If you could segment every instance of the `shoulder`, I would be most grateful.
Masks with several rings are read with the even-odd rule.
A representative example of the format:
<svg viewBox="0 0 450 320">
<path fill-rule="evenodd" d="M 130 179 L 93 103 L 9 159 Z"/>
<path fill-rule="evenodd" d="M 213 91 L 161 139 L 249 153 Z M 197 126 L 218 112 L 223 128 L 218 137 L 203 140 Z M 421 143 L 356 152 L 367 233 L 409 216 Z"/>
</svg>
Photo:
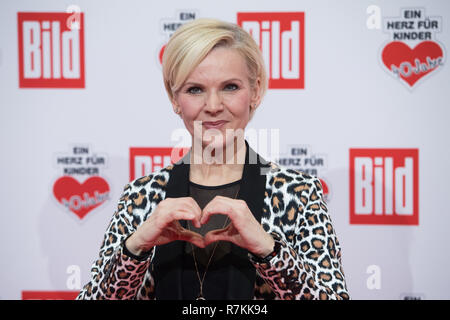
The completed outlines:
<svg viewBox="0 0 450 320">
<path fill-rule="evenodd" d="M 266 232 L 274 232 L 280 235 L 284 239 L 289 242 L 295 240 L 297 229 L 308 224 L 308 218 L 325 208 L 325 204 L 322 201 L 322 186 L 318 178 L 301 171 L 291 169 L 272 162 L 271 162 L 266 175 L 266 182 L 265 205 L 262 218 L 262 224 Z"/>
<path fill-rule="evenodd" d="M 147 202 L 144 199 L 152 200 L 152 198 L 160 198 L 160 194 L 165 191 L 171 173 L 174 165 L 170 165 L 155 171 L 148 175 L 137 178 L 131 181 L 124 186 L 123 190 L 123 194 L 121 200 L 126 200 L 130 201 L 135 205 L 139 207 L 146 206 L 141 202 Z"/>
<path fill-rule="evenodd" d="M 305 228 L 318 228 L 316 232 L 321 232 L 325 229 L 324 225 L 330 220 L 327 213 L 328 209 L 323 197 L 323 192 L 322 185 L 318 177 L 300 171 L 287 168 L 271 162 L 271 168 L 267 173 L 265 201 L 265 205 L 262 222 L 264 229 L 268 232 L 274 232 L 280 234 L 287 241 L 293 241 L 299 232 L 302 236 L 310 231 L 301 231 Z"/>
<path fill-rule="evenodd" d="M 317 212 L 323 210 L 327 211 L 325 202 L 323 200 L 323 195 L 322 186 L 320 180 L 316 177 L 297 170 L 290 169 L 279 165 L 275 163 L 271 163 L 270 169 L 267 173 L 265 198 L 267 219 L 272 220 L 274 224 L 281 223 L 285 225 L 293 225 L 301 219 L 307 211 L 312 211 Z M 280 221 L 274 221 L 277 217 L 281 219 Z"/>
<path fill-rule="evenodd" d="M 300 195 L 305 193 L 309 194 L 314 191 L 317 192 L 322 192 L 322 185 L 319 178 L 315 176 L 296 170 L 285 167 L 270 161 L 270 168 L 267 172 L 267 177 L 266 184 L 273 190 L 283 190 L 288 193 L 293 194 Z"/>
</svg>

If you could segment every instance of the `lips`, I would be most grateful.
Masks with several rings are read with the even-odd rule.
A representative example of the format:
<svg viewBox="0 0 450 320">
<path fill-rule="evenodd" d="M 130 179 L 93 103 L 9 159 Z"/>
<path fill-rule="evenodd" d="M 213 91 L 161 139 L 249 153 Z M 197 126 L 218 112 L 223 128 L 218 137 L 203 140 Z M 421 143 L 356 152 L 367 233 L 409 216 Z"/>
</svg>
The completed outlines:
<svg viewBox="0 0 450 320">
<path fill-rule="evenodd" d="M 208 129 L 215 128 L 217 129 L 222 127 L 223 125 L 227 123 L 227 121 L 221 120 L 217 121 L 213 121 L 215 122 L 207 121 L 202 122 L 202 125 L 206 128 Z"/>
</svg>

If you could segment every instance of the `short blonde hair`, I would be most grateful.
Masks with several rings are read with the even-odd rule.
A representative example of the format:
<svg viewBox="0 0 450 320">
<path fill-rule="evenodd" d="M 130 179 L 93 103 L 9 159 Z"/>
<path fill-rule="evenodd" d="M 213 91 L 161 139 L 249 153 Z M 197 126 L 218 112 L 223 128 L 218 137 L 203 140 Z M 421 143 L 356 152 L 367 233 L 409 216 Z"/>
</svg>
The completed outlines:
<svg viewBox="0 0 450 320">
<path fill-rule="evenodd" d="M 263 97 L 267 89 L 267 78 L 263 58 L 259 47 L 251 36 L 238 25 L 214 19 L 209 19 L 201 18 L 185 24 L 182 26 L 173 34 L 165 48 L 162 61 L 164 84 L 170 99 L 173 101 L 175 94 L 182 86 L 192 72 L 208 54 L 212 50 L 217 47 L 222 47 L 236 49 L 245 59 L 249 75 L 249 82 L 253 89 L 258 78 L 260 79 L 260 98 Z"/>
</svg>

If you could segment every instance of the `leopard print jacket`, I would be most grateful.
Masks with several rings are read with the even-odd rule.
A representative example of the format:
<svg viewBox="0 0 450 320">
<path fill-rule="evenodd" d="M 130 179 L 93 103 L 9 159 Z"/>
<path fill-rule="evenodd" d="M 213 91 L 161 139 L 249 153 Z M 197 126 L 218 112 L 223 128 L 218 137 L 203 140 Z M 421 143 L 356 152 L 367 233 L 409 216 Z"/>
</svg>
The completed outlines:
<svg viewBox="0 0 450 320">
<path fill-rule="evenodd" d="M 270 163 L 270 169 L 267 173 L 262 217 L 261 223 L 265 231 L 272 234 L 279 250 L 269 260 L 259 261 L 248 255 L 257 272 L 255 284 L 254 299 L 349 299 L 341 261 L 341 249 L 323 198 L 323 190 L 319 179 L 300 172 Z M 138 259 L 124 253 L 124 240 L 142 224 L 165 197 L 165 187 L 170 178 L 173 164 L 126 185 L 118 204 L 117 210 L 113 216 L 105 234 L 98 258 L 93 264 L 91 270 L 91 278 L 78 295 L 77 299 L 155 299 L 155 282 L 152 276 L 152 260 L 154 253 L 154 248 L 146 260 Z"/>
</svg>

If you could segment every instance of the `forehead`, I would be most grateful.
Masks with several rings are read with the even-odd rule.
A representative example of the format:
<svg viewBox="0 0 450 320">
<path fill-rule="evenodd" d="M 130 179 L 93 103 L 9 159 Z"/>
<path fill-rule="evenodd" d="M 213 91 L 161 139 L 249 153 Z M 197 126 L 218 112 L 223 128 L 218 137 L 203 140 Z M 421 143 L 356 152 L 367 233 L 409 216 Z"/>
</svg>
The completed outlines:
<svg viewBox="0 0 450 320">
<path fill-rule="evenodd" d="M 232 78 L 244 81 L 248 79 L 248 71 L 245 59 L 242 56 L 236 49 L 219 47 L 212 50 L 200 63 L 192 72 L 187 79 L 186 82 L 192 81 L 199 82 L 209 82 L 207 83 L 221 82 Z"/>
</svg>

